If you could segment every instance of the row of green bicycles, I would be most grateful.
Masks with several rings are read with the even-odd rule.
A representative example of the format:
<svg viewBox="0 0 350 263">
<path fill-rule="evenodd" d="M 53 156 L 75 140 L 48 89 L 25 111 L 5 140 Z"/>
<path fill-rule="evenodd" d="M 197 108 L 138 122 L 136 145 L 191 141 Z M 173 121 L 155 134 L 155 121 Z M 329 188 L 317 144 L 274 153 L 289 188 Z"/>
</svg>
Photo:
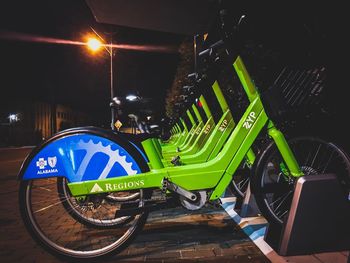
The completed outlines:
<svg viewBox="0 0 350 263">
<path fill-rule="evenodd" d="M 275 121 L 276 111 L 276 98 L 282 98 L 286 94 L 293 97 L 294 91 L 288 88 L 294 86 L 280 78 L 268 89 L 257 88 L 234 44 L 240 36 L 238 26 L 226 30 L 224 12 L 220 12 L 220 22 L 221 38 L 210 42 L 203 39 L 203 49 L 198 52 L 198 59 L 202 62 L 194 74 L 189 75 L 191 85 L 183 87 L 182 101 L 177 105 L 178 115 L 170 129 L 171 137 L 165 141 L 148 133 L 133 136 L 94 127 L 73 128 L 58 133 L 37 147 L 28 155 L 21 168 L 19 175 L 20 184 L 19 199 L 21 214 L 26 227 L 36 241 L 49 251 L 59 257 L 78 260 L 95 259 L 122 252 L 142 230 L 150 211 L 180 205 L 189 210 L 198 210 L 207 204 L 220 204 L 220 199 L 229 188 L 239 197 L 243 197 L 249 184 L 261 212 L 270 224 L 283 224 L 291 205 L 295 184 L 299 177 L 320 174 L 336 174 L 344 189 L 344 198 L 349 198 L 350 160 L 346 153 L 336 144 L 313 136 L 290 137 Z M 242 92 L 230 101 L 222 88 L 218 77 L 223 70 L 229 71 L 236 78 Z M 315 92 L 315 84 L 323 79 L 323 69 L 307 71 L 300 80 L 295 80 L 293 84 L 306 83 Z M 244 110 L 240 114 L 232 105 L 241 103 L 243 96 L 246 101 Z"/>
</svg>

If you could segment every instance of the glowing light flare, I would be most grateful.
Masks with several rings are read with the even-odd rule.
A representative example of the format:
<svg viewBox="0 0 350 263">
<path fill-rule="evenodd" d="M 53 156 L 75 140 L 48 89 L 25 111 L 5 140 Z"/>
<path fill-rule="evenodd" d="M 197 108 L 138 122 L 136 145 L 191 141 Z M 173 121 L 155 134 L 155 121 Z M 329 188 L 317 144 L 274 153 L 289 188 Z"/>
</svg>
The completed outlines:
<svg viewBox="0 0 350 263">
<path fill-rule="evenodd" d="M 122 44 L 107 44 L 104 46 L 120 49 L 132 50 L 143 51 L 152 52 L 171 53 L 175 53 L 177 52 L 177 48 L 173 46 L 164 46 L 146 45 L 140 45 Z"/>
<path fill-rule="evenodd" d="M 71 45 L 86 46 L 89 44 L 86 42 L 79 41 L 60 39 L 56 38 L 39 36 L 26 34 L 22 33 L 12 32 L 6 32 L 2 31 L 0 34 L 0 39 L 8 40 L 12 41 L 33 42 L 39 43 L 58 44 Z M 173 46 L 168 46 L 146 45 L 120 44 L 102 44 L 100 41 L 100 47 L 103 47 L 121 49 L 141 51 L 150 52 L 173 53 L 177 53 L 177 47 Z M 95 47 L 97 46 L 95 42 Z"/>
<path fill-rule="evenodd" d="M 46 43 L 55 44 L 76 45 L 86 45 L 86 43 L 79 41 L 66 40 L 62 39 L 47 37 L 32 35 L 22 33 L 12 32 L 0 32 L 0 39 L 10 40 L 26 42 Z"/>
<path fill-rule="evenodd" d="M 88 48 L 94 52 L 99 51 L 97 50 L 101 49 L 102 45 L 101 41 L 97 40 L 99 39 L 94 38 L 90 38 L 89 40 L 88 38 L 87 44 Z"/>
</svg>

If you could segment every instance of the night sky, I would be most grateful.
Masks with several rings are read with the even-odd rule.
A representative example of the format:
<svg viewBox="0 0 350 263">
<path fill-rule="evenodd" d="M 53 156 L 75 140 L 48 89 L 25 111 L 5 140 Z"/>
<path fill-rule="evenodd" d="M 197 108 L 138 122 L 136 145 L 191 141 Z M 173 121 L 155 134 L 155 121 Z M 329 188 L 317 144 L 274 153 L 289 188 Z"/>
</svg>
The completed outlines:
<svg viewBox="0 0 350 263">
<path fill-rule="evenodd" d="M 95 113 L 108 122 L 110 117 L 109 104 L 110 91 L 109 76 L 109 58 L 107 52 L 101 52 L 98 56 L 90 54 L 84 46 L 78 46 L 22 42 L 14 40 L 5 40 L 0 38 L 0 87 L 2 93 L 0 97 L 0 108 L 5 108 L 19 98 L 32 101 L 37 100 L 67 104 L 83 110 Z M 317 51 L 319 46 L 323 46 L 317 53 L 317 57 L 327 62 L 330 82 L 328 89 L 329 94 L 327 98 L 334 109 L 332 113 L 334 124 L 327 126 L 334 127 L 348 116 L 347 96 L 342 96 L 348 81 L 348 48 L 345 43 L 348 34 L 349 16 L 343 12 L 347 9 L 337 4 L 332 5 L 328 2 L 310 1 L 308 5 L 294 2 L 280 3 L 280 7 L 262 2 L 257 7 L 255 1 L 248 9 L 248 21 L 253 21 L 258 28 L 247 36 L 252 38 L 252 44 L 257 44 L 261 38 L 268 45 L 278 49 L 283 47 L 282 42 L 288 43 L 286 54 L 293 58 L 299 47 L 306 47 L 310 50 Z M 3 1 L 0 10 L 0 34 L 11 32 L 70 40 L 83 41 L 87 33 L 92 33 L 90 26 L 100 32 L 116 32 L 114 39 L 121 44 L 154 45 L 177 48 L 186 37 L 181 35 L 98 24 L 84 0 L 71 0 L 49 1 L 39 0 L 35 1 Z M 114 60 L 115 94 L 122 97 L 130 93 L 136 93 L 145 98 L 153 98 L 152 107 L 158 115 L 164 114 L 165 94 L 172 84 L 180 56 L 176 51 L 172 53 L 145 52 L 130 50 L 118 50 Z M 233 9 L 240 15 L 244 9 L 232 1 Z M 307 43 L 305 39 L 313 39 Z M 253 63 L 260 69 L 258 63 Z"/>
<path fill-rule="evenodd" d="M 186 36 L 130 28 L 106 25 L 97 23 L 84 0 L 75 0 L 45 1 L 7 1 L 1 4 L 0 14 L 0 34 L 11 32 L 47 37 L 79 41 L 84 41 L 85 36 L 92 33 L 91 26 L 104 36 L 109 32 L 115 32 L 114 40 L 121 44 L 152 45 L 171 47 L 176 51 L 170 53 L 148 52 L 129 50 L 118 50 L 114 58 L 114 88 L 116 95 L 122 97 L 135 92 L 141 97 L 153 99 L 152 108 L 156 113 L 164 113 L 164 102 L 166 91 L 171 87 L 179 58 L 177 47 Z M 92 55 L 84 46 L 40 43 L 34 43 L 0 39 L 1 94 L 1 104 L 3 109 L 19 98 L 30 100 L 52 101 L 73 106 L 84 111 L 98 113 L 101 118 L 109 119 L 110 74 L 109 54 L 103 50 L 97 55 Z"/>
</svg>

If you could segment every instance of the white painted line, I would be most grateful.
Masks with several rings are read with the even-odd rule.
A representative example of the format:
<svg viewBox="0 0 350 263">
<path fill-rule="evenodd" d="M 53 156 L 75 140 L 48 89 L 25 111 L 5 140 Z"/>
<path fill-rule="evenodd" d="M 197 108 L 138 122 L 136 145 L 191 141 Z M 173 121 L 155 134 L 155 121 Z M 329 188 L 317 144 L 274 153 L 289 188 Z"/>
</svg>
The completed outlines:
<svg viewBox="0 0 350 263">
<path fill-rule="evenodd" d="M 230 197 L 228 198 L 220 198 L 222 206 L 228 214 L 241 228 L 247 235 L 264 254 L 268 259 L 275 263 L 275 262 L 288 263 L 285 259 L 277 254 L 273 249 L 264 239 L 267 227 L 267 222 L 259 217 L 255 217 L 241 218 L 234 209 L 236 202 L 235 198 Z"/>
</svg>

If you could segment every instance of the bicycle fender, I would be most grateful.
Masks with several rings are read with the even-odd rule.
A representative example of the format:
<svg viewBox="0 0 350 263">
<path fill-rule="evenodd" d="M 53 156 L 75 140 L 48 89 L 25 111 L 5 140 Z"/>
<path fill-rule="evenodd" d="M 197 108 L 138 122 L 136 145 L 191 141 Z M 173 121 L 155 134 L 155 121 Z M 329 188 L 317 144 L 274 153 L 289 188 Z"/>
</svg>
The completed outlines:
<svg viewBox="0 0 350 263">
<path fill-rule="evenodd" d="M 93 127 L 88 127 L 84 128 L 77 128 L 66 130 L 57 134 L 34 149 L 26 158 L 20 170 L 19 175 L 19 180 L 26 180 L 39 179 L 53 177 L 65 177 L 70 182 L 77 182 L 102 179 L 136 174 L 148 171 L 148 165 L 138 149 L 131 143 L 116 133 L 111 131 Z"/>
</svg>

